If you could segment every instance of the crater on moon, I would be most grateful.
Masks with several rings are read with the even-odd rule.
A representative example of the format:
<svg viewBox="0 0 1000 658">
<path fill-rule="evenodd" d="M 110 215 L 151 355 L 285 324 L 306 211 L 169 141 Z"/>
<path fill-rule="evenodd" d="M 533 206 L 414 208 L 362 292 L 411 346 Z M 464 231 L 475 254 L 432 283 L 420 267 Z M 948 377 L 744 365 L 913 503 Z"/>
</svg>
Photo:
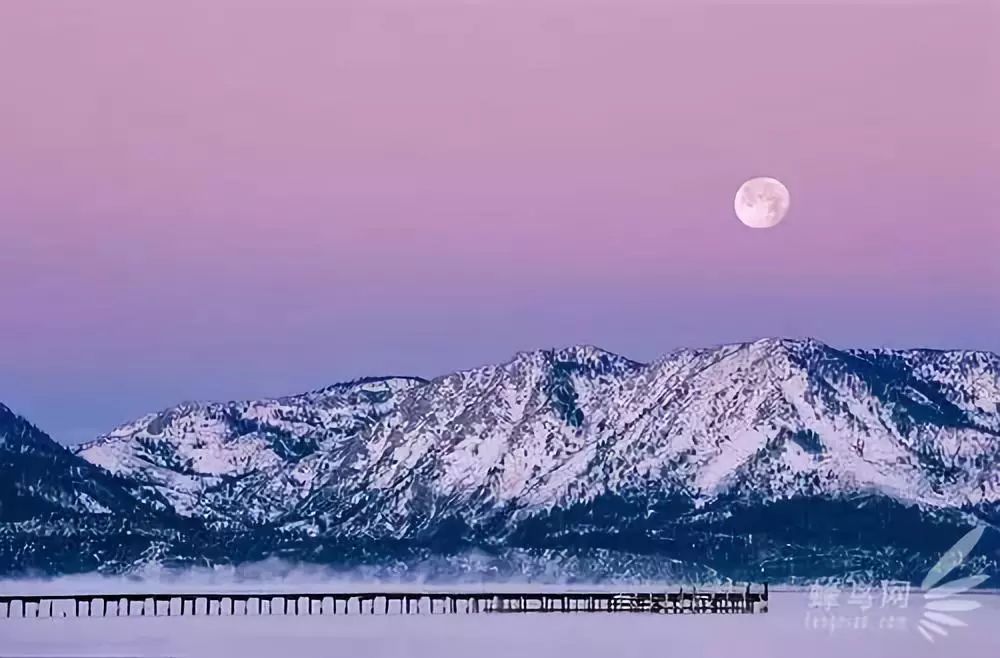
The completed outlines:
<svg viewBox="0 0 1000 658">
<path fill-rule="evenodd" d="M 790 205 L 790 195 L 788 190 L 778 179 L 767 177 L 756 177 L 744 182 L 737 191 L 734 203 L 735 212 L 740 221 L 747 226 L 754 228 L 771 228 L 780 223 L 787 213 Z"/>
</svg>

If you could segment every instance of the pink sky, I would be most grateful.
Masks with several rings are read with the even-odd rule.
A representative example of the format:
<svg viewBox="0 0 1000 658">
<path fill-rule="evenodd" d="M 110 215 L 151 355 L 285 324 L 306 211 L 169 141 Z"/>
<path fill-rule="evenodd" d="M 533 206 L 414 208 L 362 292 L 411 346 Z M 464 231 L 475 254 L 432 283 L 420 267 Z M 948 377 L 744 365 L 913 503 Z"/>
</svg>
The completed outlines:
<svg viewBox="0 0 1000 658">
<path fill-rule="evenodd" d="M 77 440 L 184 398 L 228 398 L 289 393 L 364 374 L 410 373 L 430 376 L 507 357 L 517 350 L 589 342 L 644 360 L 684 345 L 704 345 L 771 335 L 810 335 L 837 345 L 1000 348 L 1000 218 L 1000 10 L 997 2 L 904 3 L 602 2 L 467 0 L 285 2 L 239 0 L 50 2 L 3 0 L 0 9 L 0 267 L 4 293 L 0 338 L 0 398 L 64 440 Z M 792 190 L 792 212 L 775 231 L 746 230 L 733 216 L 732 199 L 741 180 L 758 174 L 779 177 Z"/>
</svg>

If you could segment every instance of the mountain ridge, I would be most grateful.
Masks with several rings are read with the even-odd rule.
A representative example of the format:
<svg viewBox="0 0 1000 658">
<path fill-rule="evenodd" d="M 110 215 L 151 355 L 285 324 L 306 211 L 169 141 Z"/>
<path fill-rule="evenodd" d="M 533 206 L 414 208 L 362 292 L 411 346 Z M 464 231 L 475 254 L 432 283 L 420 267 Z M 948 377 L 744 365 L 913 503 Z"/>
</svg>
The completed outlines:
<svg viewBox="0 0 1000 658">
<path fill-rule="evenodd" d="M 881 426 L 900 435 L 893 448 L 907 452 L 910 432 L 930 423 L 940 433 L 976 432 L 984 442 L 995 443 L 999 414 L 987 415 L 982 407 L 956 406 L 957 395 L 950 397 L 930 388 L 925 380 L 886 371 L 885 359 L 904 361 L 926 354 L 953 359 L 957 352 L 836 350 L 814 340 L 765 339 L 710 348 L 676 351 L 646 365 L 591 346 L 520 352 L 504 363 L 464 370 L 391 390 L 401 406 L 383 408 L 384 415 L 368 416 L 352 428 L 357 435 L 364 434 L 370 469 L 381 461 L 377 451 L 389 449 L 400 441 L 392 438 L 400 425 L 415 426 L 409 415 L 422 427 L 437 421 L 437 436 L 452 437 L 458 432 L 468 433 L 482 424 L 476 413 L 497 422 L 509 422 L 508 432 L 523 432 L 529 424 L 541 439 L 528 450 L 544 450 L 561 437 L 566 459 L 578 458 L 584 442 L 596 447 L 609 435 L 600 425 L 614 422 L 615 444 L 630 436 L 636 441 L 649 443 L 659 421 L 641 405 L 677 403 L 689 386 L 696 385 L 695 395 L 681 401 L 681 405 L 705 403 L 699 398 L 711 386 L 718 397 L 740 386 L 746 394 L 757 394 L 741 425 L 753 427 L 780 416 L 798 432 L 825 433 L 803 418 L 812 412 L 814 422 L 822 415 L 811 408 L 830 386 L 825 370 L 846 381 L 849 394 L 863 387 L 889 400 L 882 415 L 850 413 L 845 428 L 824 428 L 830 441 L 847 432 L 858 435 L 859 467 L 863 466 L 863 439 Z M 719 486 L 704 467 L 693 483 L 699 492 Z M 702 413 L 714 423 L 732 410 L 716 403 Z M 121 434 L 117 431 L 75 451 L 87 459 L 94 448 Z M 994 354 L 994 380 L 989 395 L 1000 397 Z M 509 474 L 516 456 L 505 455 L 504 472 Z M 451 417 L 441 401 L 458 400 Z M 665 419 L 671 429 L 690 418 Z M 407 456 L 393 451 L 389 460 L 393 465 Z M 615 406 L 632 407 L 632 414 L 616 414 Z M 996 499 L 995 483 L 987 482 L 990 500 Z M 599 397 L 618 396 L 603 409 Z M 423 435 L 413 431 L 405 438 L 411 444 Z M 274 399 L 279 403 L 302 399 L 302 395 Z M 258 406 L 270 401 L 225 404 Z M 320 390 L 351 388 L 350 382 Z M 527 396 L 509 408 L 517 394 Z M 833 402 L 843 405 L 844 391 Z M 381 486 L 388 486 L 390 478 L 383 476 Z M 705 382 L 713 374 L 722 380 Z M 317 459 L 329 455 L 329 445 Z M 730 407 L 740 400 L 731 395 Z M 820 409 L 827 416 L 836 410 Z M 791 391 L 795 387 L 817 390 Z M 903 422 L 894 428 L 885 425 Z"/>
<path fill-rule="evenodd" d="M 1000 499 L 1000 357 L 984 351 L 836 349 L 813 339 L 771 338 L 677 351 L 645 364 L 590 345 L 519 352 L 509 360 L 430 378 L 372 377 L 336 384 L 307 393 L 271 399 L 177 405 L 142 417 L 72 451 L 77 457 L 118 477 L 126 493 L 147 506 L 162 500 L 181 523 L 198 526 L 204 548 L 184 539 L 160 552 L 171 559 L 249 560 L 279 553 L 317 561 L 403 559 L 422 550 L 449 556 L 470 548 L 505 555 L 527 550 L 591 565 L 593 552 L 657 555 L 713 572 L 740 574 L 767 564 L 776 577 L 822 572 L 837 564 L 877 570 L 874 555 L 886 550 L 913 570 L 929 561 L 940 536 L 973 522 L 996 526 Z"/>
</svg>

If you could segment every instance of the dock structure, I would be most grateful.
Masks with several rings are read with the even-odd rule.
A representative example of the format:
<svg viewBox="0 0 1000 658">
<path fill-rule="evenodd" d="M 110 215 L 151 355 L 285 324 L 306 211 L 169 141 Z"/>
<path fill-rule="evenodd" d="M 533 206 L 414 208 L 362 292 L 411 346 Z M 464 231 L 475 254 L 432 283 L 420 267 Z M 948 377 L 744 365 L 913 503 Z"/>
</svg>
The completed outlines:
<svg viewBox="0 0 1000 658">
<path fill-rule="evenodd" d="M 34 618 L 156 616 L 264 616 L 466 614 L 499 613 L 628 613 L 701 614 L 751 614 L 768 612 L 768 587 L 765 582 L 762 589 L 754 590 L 749 584 L 742 590 L 709 590 L 680 588 L 676 591 L 616 592 L 611 591 L 515 592 L 374 591 L 370 592 L 290 593 L 164 593 L 0 595 L 0 620 Z"/>
</svg>

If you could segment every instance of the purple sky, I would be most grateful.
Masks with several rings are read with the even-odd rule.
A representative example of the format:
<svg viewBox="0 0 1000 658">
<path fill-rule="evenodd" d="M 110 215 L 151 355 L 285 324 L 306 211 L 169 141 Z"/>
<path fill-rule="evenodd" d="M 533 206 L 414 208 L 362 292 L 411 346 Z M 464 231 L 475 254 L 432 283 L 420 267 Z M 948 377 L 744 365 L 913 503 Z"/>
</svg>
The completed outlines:
<svg viewBox="0 0 1000 658">
<path fill-rule="evenodd" d="M 0 399 L 66 442 L 91 437 L 115 424 L 183 400 L 290 394 L 363 374 L 436 374 L 506 358 L 517 350 L 589 342 L 643 360 L 683 345 L 705 345 L 772 335 L 810 335 L 837 345 L 962 347 L 1000 351 L 1000 123 L 1000 10 L 996 2 L 905 3 L 576 1 L 556 0 L 287 1 L 207 0 L 2 1 L 0 9 Z M 754 174 L 780 177 L 792 192 L 792 211 L 775 230 L 747 230 L 732 215 L 737 185 Z"/>
</svg>

